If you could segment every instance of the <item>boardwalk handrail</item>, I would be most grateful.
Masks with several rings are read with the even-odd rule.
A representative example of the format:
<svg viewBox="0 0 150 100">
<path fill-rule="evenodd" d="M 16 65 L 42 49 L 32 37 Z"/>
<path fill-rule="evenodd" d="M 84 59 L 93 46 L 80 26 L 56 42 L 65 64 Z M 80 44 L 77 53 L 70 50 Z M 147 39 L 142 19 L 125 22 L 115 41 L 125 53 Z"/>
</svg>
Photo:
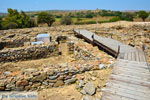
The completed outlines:
<svg viewBox="0 0 150 100">
<path fill-rule="evenodd" d="M 118 45 L 118 49 L 117 56 L 117 58 L 120 53 L 120 45 Z"/>
<path fill-rule="evenodd" d="M 146 58 L 145 50 L 143 50 L 145 59 L 146 60 L 146 64 L 148 68 L 148 69 L 150 73 L 150 68 L 147 57 Z"/>
<path fill-rule="evenodd" d="M 146 64 L 148 68 L 148 69 L 150 73 L 150 68 L 146 54 L 145 49 L 145 45 L 142 45 L 142 49 L 144 53 L 145 61 L 146 59 Z"/>
</svg>

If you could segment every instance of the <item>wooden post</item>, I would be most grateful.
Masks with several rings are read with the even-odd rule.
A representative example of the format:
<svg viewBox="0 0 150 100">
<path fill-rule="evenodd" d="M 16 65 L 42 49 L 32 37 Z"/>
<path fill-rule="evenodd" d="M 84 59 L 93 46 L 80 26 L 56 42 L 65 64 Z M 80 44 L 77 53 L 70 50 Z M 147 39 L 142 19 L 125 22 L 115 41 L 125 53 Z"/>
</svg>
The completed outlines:
<svg viewBox="0 0 150 100">
<path fill-rule="evenodd" d="M 118 47 L 117 58 L 120 52 L 120 44 Z"/>
</svg>

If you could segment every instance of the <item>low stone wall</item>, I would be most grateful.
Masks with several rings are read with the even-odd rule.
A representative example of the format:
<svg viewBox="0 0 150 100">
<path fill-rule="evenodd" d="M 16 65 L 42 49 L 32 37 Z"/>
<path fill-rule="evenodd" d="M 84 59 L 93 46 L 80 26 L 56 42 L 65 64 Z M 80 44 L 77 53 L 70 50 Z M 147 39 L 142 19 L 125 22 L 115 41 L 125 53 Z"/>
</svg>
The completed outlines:
<svg viewBox="0 0 150 100">
<path fill-rule="evenodd" d="M 53 45 L 44 45 L 30 46 L 26 48 L 20 48 L 16 49 L 4 50 L 0 51 L 0 62 L 4 62 L 15 61 L 25 60 L 34 59 L 44 58 L 52 56 L 58 55 L 58 46 L 55 44 L 51 44 Z"/>
<path fill-rule="evenodd" d="M 13 73 L 9 72 L 3 72 L 5 73 L 1 74 L 0 83 L 0 91 L 15 91 L 34 90 L 38 90 L 46 88 L 55 87 L 57 87 L 69 84 L 75 83 L 78 78 L 77 79 L 77 74 L 80 74 L 87 71 L 93 70 L 97 70 L 98 68 L 98 66 L 88 65 L 90 64 L 85 64 L 80 67 L 80 68 L 68 66 L 69 67 L 55 66 L 50 66 L 41 70 L 34 69 L 30 68 L 31 69 L 26 69 L 22 72 L 19 72 L 19 74 L 16 72 Z"/>
<path fill-rule="evenodd" d="M 99 58 L 96 57 L 90 52 L 81 48 L 78 46 L 77 45 L 74 49 L 75 53 L 75 59 L 78 60 L 95 60 Z"/>
<path fill-rule="evenodd" d="M 0 44 L 2 47 L 0 47 L 1 49 L 6 48 L 12 48 L 19 47 L 23 47 L 25 42 L 29 42 L 30 40 L 30 38 L 22 38 L 18 39 L 14 39 L 10 40 L 12 39 L 4 41 L 0 41 Z M 1 44 L 2 44 L 3 45 L 1 45 Z"/>
</svg>

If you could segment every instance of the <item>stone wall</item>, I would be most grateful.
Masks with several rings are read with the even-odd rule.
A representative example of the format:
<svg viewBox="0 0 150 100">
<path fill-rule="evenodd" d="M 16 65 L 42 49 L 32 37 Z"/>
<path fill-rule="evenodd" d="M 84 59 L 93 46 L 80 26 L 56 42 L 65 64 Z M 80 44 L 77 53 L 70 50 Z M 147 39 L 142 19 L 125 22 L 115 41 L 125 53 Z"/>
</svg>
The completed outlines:
<svg viewBox="0 0 150 100">
<path fill-rule="evenodd" d="M 0 84 L 0 91 L 15 91 L 34 90 L 38 90 L 46 88 L 57 87 L 69 84 L 75 83 L 78 78 L 77 79 L 77 74 L 79 74 L 83 73 L 87 71 L 93 70 L 97 70 L 98 68 L 98 66 L 91 65 L 87 64 L 85 64 L 80 67 L 80 68 L 69 66 L 65 67 L 61 66 L 54 65 L 56 66 L 49 66 L 46 68 L 42 68 L 44 69 L 40 70 L 33 68 L 25 69 L 21 72 L 18 73 L 20 74 L 16 74 L 16 72 L 12 73 L 13 72 L 4 72 L 2 75 L 1 73 Z"/>
<path fill-rule="evenodd" d="M 85 50 L 79 47 L 80 46 L 75 46 L 75 50 L 74 48 L 75 54 L 75 59 L 78 60 L 92 60 L 99 59 L 92 54 L 92 53 L 87 50 Z"/>
<path fill-rule="evenodd" d="M 52 44 L 50 45 L 43 45 L 31 46 L 24 48 L 26 47 L 21 48 L 6 50 L 4 50 L 0 51 L 0 62 L 4 62 L 15 61 L 25 60 L 34 59 L 44 58 L 52 56 L 58 55 L 58 46 L 56 44 Z"/>
<path fill-rule="evenodd" d="M 1 40 L 0 42 L 0 46 L 1 45 L 0 49 L 7 48 L 12 48 L 19 47 L 23 47 L 25 42 L 29 42 L 30 40 L 30 38 L 23 38 L 25 37 L 17 39 Z"/>
</svg>

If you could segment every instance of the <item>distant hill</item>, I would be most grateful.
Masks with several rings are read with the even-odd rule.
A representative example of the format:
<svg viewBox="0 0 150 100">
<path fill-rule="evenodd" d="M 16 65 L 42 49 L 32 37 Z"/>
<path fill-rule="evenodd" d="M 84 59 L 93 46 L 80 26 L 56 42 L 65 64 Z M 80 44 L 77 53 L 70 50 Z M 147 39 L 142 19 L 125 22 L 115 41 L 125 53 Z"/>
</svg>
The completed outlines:
<svg viewBox="0 0 150 100">
<path fill-rule="evenodd" d="M 4 16 L 8 14 L 6 13 L 1 13 L 0 11 L 0 16 Z"/>
<path fill-rule="evenodd" d="M 121 11 L 124 12 L 137 12 L 141 10 L 123 10 L 125 11 Z M 150 12 L 150 10 L 145 10 L 146 12 Z"/>
</svg>

